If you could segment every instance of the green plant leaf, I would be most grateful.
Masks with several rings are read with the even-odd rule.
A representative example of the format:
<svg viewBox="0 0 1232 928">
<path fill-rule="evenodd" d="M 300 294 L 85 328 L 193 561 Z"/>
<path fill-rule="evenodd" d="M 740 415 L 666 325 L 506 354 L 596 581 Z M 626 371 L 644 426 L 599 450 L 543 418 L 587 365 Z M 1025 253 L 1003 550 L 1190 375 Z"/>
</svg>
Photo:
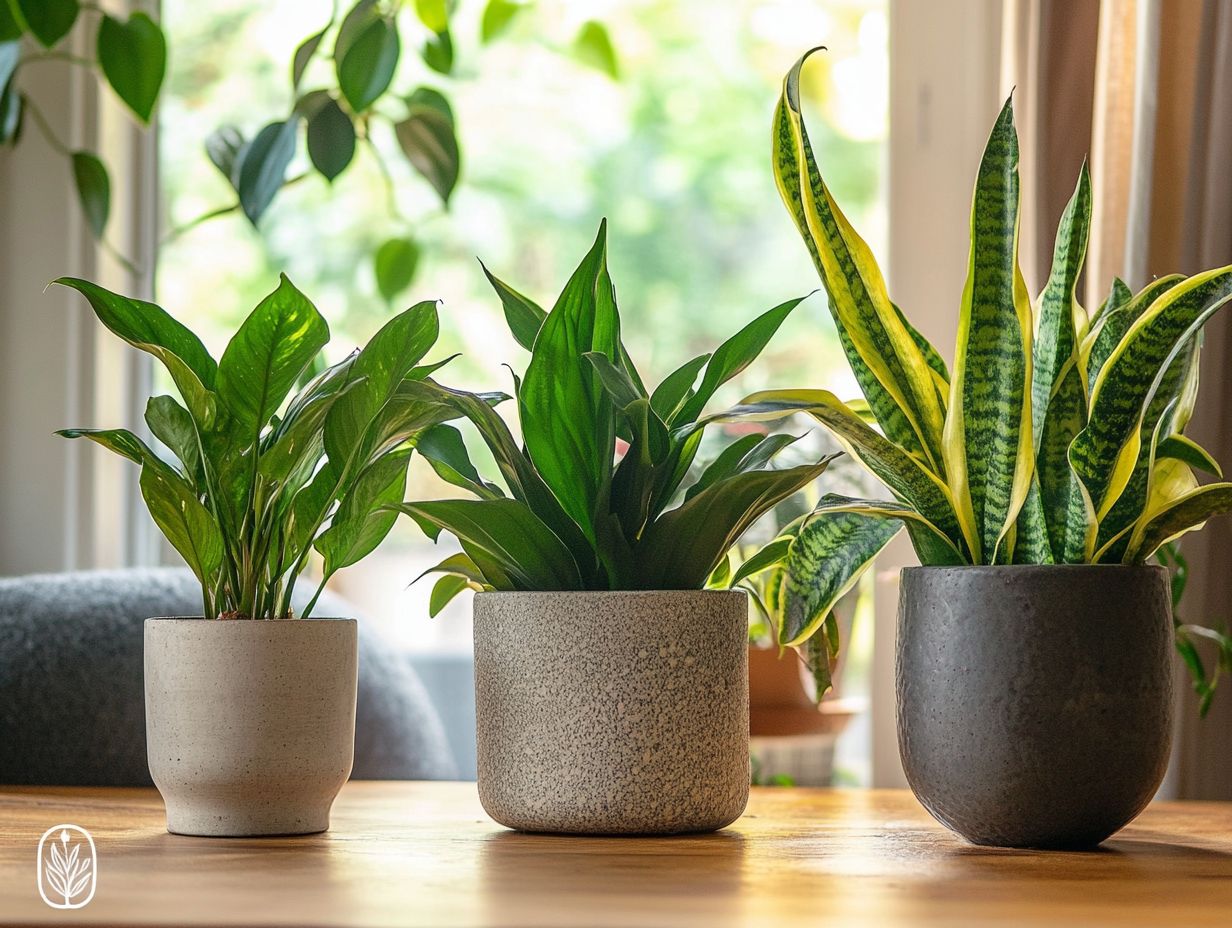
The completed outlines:
<svg viewBox="0 0 1232 928">
<path fill-rule="evenodd" d="M 190 413 L 171 396 L 160 395 L 151 398 L 147 404 L 144 418 L 152 434 L 168 448 L 182 464 L 184 474 L 195 488 L 200 488 L 199 478 L 202 471 L 202 464 L 200 439 Z"/>
<path fill-rule="evenodd" d="M 323 578 L 331 577 L 336 571 L 356 563 L 373 551 L 388 534 L 396 520 L 397 514 L 388 508 L 401 502 L 405 496 L 408 466 L 412 451 L 407 449 L 383 455 L 361 472 L 344 495 L 330 527 L 316 541 L 314 546 L 324 559 Z"/>
<path fill-rule="evenodd" d="M 25 103 L 25 98 L 16 88 L 14 82 L 10 79 L 7 84 L 0 88 L 0 144 L 16 144 L 20 139 L 23 122 Z"/>
<path fill-rule="evenodd" d="M 297 90 L 302 80 L 304 74 L 311 60 L 315 55 L 328 31 L 328 27 L 304 40 L 297 48 L 293 57 L 291 77 L 292 83 L 292 88 Z"/>
<path fill-rule="evenodd" d="M 25 30 L 23 23 L 19 21 L 13 8 L 8 0 L 0 0 L 0 42 L 7 43 L 12 40 L 20 39 Z"/>
<path fill-rule="evenodd" d="M 426 41 L 421 51 L 421 58 L 429 68 L 441 74 L 448 75 L 452 73 L 454 60 L 454 52 L 451 34 L 447 30 L 435 34 Z"/>
<path fill-rule="evenodd" d="M 994 563 L 1000 543 L 1014 523 L 1029 490 L 1034 466 L 1031 414 L 1031 308 L 1017 258 L 1019 193 L 1018 148 L 1011 101 L 1007 101 L 993 128 L 978 171 L 972 210 L 970 259 L 962 303 L 955 362 L 945 426 L 945 469 L 968 544 L 977 563 Z"/>
<path fill-rule="evenodd" d="M 235 420 L 239 432 L 254 444 L 262 429 L 279 408 L 300 376 L 329 340 L 329 329 L 324 319 L 308 299 L 283 274 L 277 289 L 258 304 L 231 339 L 219 363 L 218 374 L 218 394 Z"/>
<path fill-rule="evenodd" d="M 574 39 L 573 51 L 576 58 L 583 63 L 602 72 L 612 79 L 619 80 L 619 65 L 615 49 L 605 26 L 598 21 L 590 20 L 582 25 Z"/>
<path fill-rule="evenodd" d="M 498 37 L 506 31 L 517 14 L 525 8 L 524 4 L 515 2 L 511 0 L 489 0 L 485 8 L 481 22 L 481 41 L 486 44 Z"/>
<path fill-rule="evenodd" d="M 1053 561 L 1060 563 L 1083 563 L 1087 561 L 1094 540 L 1095 520 L 1076 472 L 1069 464 L 1068 449 L 1087 421 L 1086 396 L 1079 367 L 1071 362 L 1065 369 L 1050 399 L 1040 428 L 1035 485 L 1038 489 L 1040 513 L 1044 517 L 1047 534 L 1047 545 Z"/>
<path fill-rule="evenodd" d="M 1182 275 L 1170 275 L 1154 281 L 1136 295 L 1131 294 L 1128 288 L 1118 279 L 1114 285 L 1113 293 L 1105 304 L 1108 308 L 1083 343 L 1083 362 L 1087 373 L 1088 393 L 1093 392 L 1096 380 L 1105 363 L 1137 319 L 1148 309 L 1155 300 L 1185 279 Z"/>
<path fill-rule="evenodd" d="M 672 425 L 678 425 L 696 420 L 717 389 L 747 368 L 759 355 L 789 315 L 805 298 L 801 297 L 784 302 L 756 318 L 715 350 L 707 363 L 702 381 L 695 394 L 685 402 L 683 408 L 672 420 Z"/>
<path fill-rule="evenodd" d="M 469 581 L 460 575 L 452 574 L 447 574 L 438 579 L 434 585 L 430 596 L 429 609 L 429 618 L 435 618 L 459 594 L 470 587 Z"/>
<path fill-rule="evenodd" d="M 1169 458 L 1183 462 L 1194 468 L 1220 478 L 1223 476 L 1221 467 L 1211 454 L 1191 439 L 1181 434 L 1174 434 L 1164 439 L 1159 443 L 1156 454 L 1160 458 Z"/>
<path fill-rule="evenodd" d="M 641 399 L 647 399 L 624 370 L 618 366 L 603 352 L 589 351 L 582 355 L 594 368 L 600 383 L 617 409 L 623 409 Z"/>
<path fill-rule="evenodd" d="M 356 134 L 352 121 L 335 100 L 329 99 L 308 119 L 306 135 L 308 152 L 312 163 L 319 173 L 331 182 L 344 171 L 353 159 L 356 148 Z"/>
<path fill-rule="evenodd" d="M 239 180 L 235 168 L 240 153 L 246 145 L 246 140 L 238 128 L 232 125 L 222 125 L 207 137 L 205 144 L 206 153 L 210 160 L 233 187 L 238 187 Z"/>
<path fill-rule="evenodd" d="M 651 396 L 651 407 L 665 421 L 674 421 L 679 411 L 686 401 L 693 395 L 691 391 L 699 373 L 708 364 L 711 354 L 704 354 L 694 358 L 682 365 L 666 377 L 653 392 Z"/>
<path fill-rule="evenodd" d="M 785 576 L 776 615 L 781 645 L 797 645 L 803 643 L 819 629 L 839 599 L 853 587 L 878 554 L 902 528 L 900 518 L 879 514 L 835 511 L 815 515 L 807 521 L 795 539 L 787 556 Z"/>
<path fill-rule="evenodd" d="M 516 500 L 505 498 L 489 500 L 442 500 L 419 503 L 403 503 L 393 508 L 411 516 L 434 540 L 442 529 L 454 535 L 475 563 L 484 557 L 492 559 L 506 572 L 518 589 L 538 591 L 580 589 L 582 585 L 577 566 L 568 548 L 526 505 Z"/>
<path fill-rule="evenodd" d="M 921 458 L 938 474 L 944 474 L 943 446 L 944 398 L 938 394 L 935 372 L 917 343 L 918 334 L 908 329 L 887 293 L 884 280 L 870 249 L 844 216 L 819 173 L 800 110 L 800 72 L 811 51 L 786 74 L 774 121 L 772 163 L 778 189 L 806 244 L 828 294 L 839 338 L 858 382 L 888 440 Z"/>
<path fill-rule="evenodd" d="M 165 76 L 167 56 L 166 42 L 162 30 L 146 13 L 135 12 L 124 22 L 105 14 L 99 26 L 97 40 L 97 58 L 102 71 L 113 90 L 144 124 L 149 122 Z"/>
<path fill-rule="evenodd" d="M 483 272 L 501 300 L 507 324 L 516 341 L 528 351 L 533 350 L 535 340 L 547 314 L 540 306 L 499 279 L 480 261 Z"/>
<path fill-rule="evenodd" d="M 451 126 L 455 123 L 454 116 L 452 108 L 446 96 L 438 90 L 424 86 L 415 89 L 405 100 L 409 109 L 420 106 L 425 106 L 436 111 L 448 120 Z"/>
<path fill-rule="evenodd" d="M 444 32 L 449 26 L 449 6 L 447 0 L 414 0 L 415 11 L 422 24 L 434 33 Z"/>
<path fill-rule="evenodd" d="M 1108 313 L 1127 304 L 1133 295 L 1125 282 L 1119 278 L 1114 278 L 1109 295 L 1092 316 L 1090 320 L 1092 328 Z"/>
<path fill-rule="evenodd" d="M 396 297 L 408 288 L 414 279 L 421 251 L 415 241 L 409 238 L 393 238 L 383 243 L 374 255 L 374 269 L 378 292 L 388 303 L 392 303 Z"/>
<path fill-rule="evenodd" d="M 504 496 L 498 488 L 482 479 L 470 459 L 460 432 L 454 427 L 443 424 L 430 428 L 419 435 L 415 443 L 416 449 L 429 462 L 436 474 L 448 483 L 468 490 L 483 499 L 495 499 Z"/>
<path fill-rule="evenodd" d="M 336 62 L 339 88 L 354 113 L 363 113 L 389 88 L 400 56 L 400 39 L 395 23 L 382 17 L 374 17 L 355 35 Z"/>
<path fill-rule="evenodd" d="M 68 34 L 75 22 L 80 11 L 80 3 L 76 0 L 10 0 L 30 31 L 44 47 L 51 48 Z"/>
<path fill-rule="evenodd" d="M 395 133 L 401 148 L 410 163 L 431 185 L 446 206 L 457 182 L 460 170 L 460 153 L 452 122 L 437 109 L 426 105 L 417 105 L 409 109 L 407 118 L 395 125 Z"/>
<path fill-rule="evenodd" d="M 83 150 L 72 153 L 72 166 L 75 183 L 80 203 L 91 231 L 95 239 L 102 239 L 108 220 L 110 207 L 110 183 L 108 173 L 101 160 L 91 153 Z"/>
<path fill-rule="evenodd" d="M 61 429 L 54 434 L 67 439 L 85 438 L 139 465 L 149 462 L 162 463 L 157 455 L 140 439 L 130 431 L 123 429 Z"/>
<path fill-rule="evenodd" d="M 146 462 L 142 467 L 140 489 L 151 516 L 169 542 L 180 554 L 205 589 L 211 589 L 213 577 L 222 564 L 224 548 L 221 530 L 211 514 L 198 499 L 191 486 L 167 467 Z"/>
<path fill-rule="evenodd" d="M 728 586 L 734 587 L 767 571 L 778 567 L 784 563 L 794 541 L 795 535 L 777 537 L 741 563 L 732 574 Z"/>
<path fill-rule="evenodd" d="M 275 485 L 289 483 L 299 486 L 298 476 L 306 479 L 311 473 L 303 473 L 304 468 L 313 468 L 324 451 L 322 432 L 324 421 L 334 403 L 347 392 L 363 383 L 364 379 L 349 379 L 349 365 L 341 372 L 337 366 L 328 372 L 316 381 L 316 385 L 302 392 L 291 404 L 279 425 L 270 432 L 259 459 L 259 476 Z"/>
<path fill-rule="evenodd" d="M 298 116 L 285 121 L 270 123 L 260 130 L 256 137 L 237 154 L 233 170 L 241 207 L 250 222 L 255 226 L 285 182 L 286 170 L 295 154 L 297 139 Z"/>
<path fill-rule="evenodd" d="M 1163 545 L 1184 533 L 1198 528 L 1211 517 L 1232 512 L 1232 483 L 1215 483 L 1200 487 L 1174 500 L 1159 511 L 1145 515 L 1134 530 L 1125 559 L 1127 563 L 1144 563 Z"/>
</svg>

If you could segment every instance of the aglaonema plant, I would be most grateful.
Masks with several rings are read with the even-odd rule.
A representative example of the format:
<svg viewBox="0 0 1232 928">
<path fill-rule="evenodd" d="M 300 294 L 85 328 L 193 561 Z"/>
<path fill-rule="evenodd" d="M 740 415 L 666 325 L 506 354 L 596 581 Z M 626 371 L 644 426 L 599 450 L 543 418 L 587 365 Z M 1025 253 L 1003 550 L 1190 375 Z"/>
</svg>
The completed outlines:
<svg viewBox="0 0 1232 928">
<path fill-rule="evenodd" d="M 518 443 L 500 415 L 482 397 L 436 387 L 440 400 L 471 421 L 493 455 L 505 486 L 481 478 L 467 456 L 459 431 L 443 424 L 422 434 L 415 446 L 443 478 L 479 498 L 403 503 L 395 508 L 408 514 L 435 540 L 443 530 L 456 536 L 463 550 L 433 568 L 442 574 L 431 595 L 433 615 L 463 588 L 508 591 L 701 589 L 753 521 L 824 472 L 829 460 L 772 470 L 771 461 L 793 438 L 782 435 L 748 435 L 732 442 L 685 488 L 708 421 L 701 413 L 717 389 L 751 364 L 801 299 L 790 300 L 762 314 L 711 353 L 691 359 L 649 391 L 624 349 L 614 287 L 607 265 L 605 226 L 549 313 L 489 273 L 515 339 L 531 353 L 524 375 L 513 380 L 524 447 Z"/>
<path fill-rule="evenodd" d="M 972 211 L 970 260 L 961 302 L 954 372 L 891 300 L 873 254 L 840 210 L 817 167 L 800 112 L 799 81 L 806 54 L 787 74 L 773 124 L 773 167 L 778 187 L 821 276 L 843 348 L 867 402 L 855 409 L 826 391 L 769 392 L 747 397 L 736 412 L 747 417 L 807 412 L 825 426 L 891 493 L 888 501 L 825 496 L 814 513 L 778 541 L 782 562 L 765 564 L 782 644 L 799 645 L 825 625 L 831 653 L 838 647 L 830 609 L 882 549 L 904 526 L 923 565 L 1140 564 L 1152 558 L 1163 545 L 1232 507 L 1232 482 L 1197 483 L 1195 470 L 1221 476 L 1218 463 L 1183 433 L 1195 406 L 1202 325 L 1232 296 L 1232 267 L 1154 280 L 1136 294 L 1118 280 L 1101 308 L 1089 314 L 1074 295 L 1084 262 L 1091 214 L 1091 183 L 1085 164 L 1059 225 L 1050 277 L 1037 300 L 1030 300 L 1017 261 L 1019 202 L 1018 147 L 1011 101 L 1007 101 L 994 126 L 977 173 Z"/>
<path fill-rule="evenodd" d="M 157 305 L 121 296 L 88 281 L 65 278 L 57 282 L 83 293 L 104 325 L 123 340 L 160 360 L 183 400 L 166 395 L 150 398 L 144 417 L 150 431 L 174 456 L 166 460 L 136 435 L 124 429 L 67 429 L 57 433 L 68 438 L 87 438 L 140 465 L 140 490 L 153 520 L 201 582 L 205 618 L 293 619 L 292 594 L 314 551 L 322 560 L 321 582 L 303 614 L 310 612 L 330 575 L 368 555 L 388 534 L 397 516 L 383 507 L 403 499 L 412 440 L 420 431 L 457 414 L 435 400 L 426 377 L 440 365 L 418 365 L 438 337 L 436 304 L 423 302 L 389 320 L 366 345 L 295 390 L 329 340 L 329 326 L 311 302 L 283 276 L 279 287 L 259 304 L 236 331 L 219 360 L 212 358 L 199 338 Z"/>
</svg>

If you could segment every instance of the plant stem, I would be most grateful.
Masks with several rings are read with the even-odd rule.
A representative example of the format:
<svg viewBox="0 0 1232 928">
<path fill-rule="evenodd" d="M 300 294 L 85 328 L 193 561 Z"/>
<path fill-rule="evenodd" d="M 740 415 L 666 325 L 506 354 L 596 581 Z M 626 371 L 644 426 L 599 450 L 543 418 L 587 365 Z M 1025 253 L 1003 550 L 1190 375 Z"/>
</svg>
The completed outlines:
<svg viewBox="0 0 1232 928">
<path fill-rule="evenodd" d="M 72 158 L 72 152 L 55 134 L 41 110 L 28 95 L 22 94 L 25 109 L 33 118 L 37 127 L 49 145 L 58 153 L 68 158 Z"/>
<path fill-rule="evenodd" d="M 238 200 L 232 204 L 212 209 L 179 226 L 173 228 L 159 241 L 160 247 L 171 243 L 200 225 L 210 220 L 239 211 L 242 207 Z M 304 172 L 286 181 L 282 186 L 285 188 L 301 182 L 310 176 L 310 172 Z"/>
</svg>

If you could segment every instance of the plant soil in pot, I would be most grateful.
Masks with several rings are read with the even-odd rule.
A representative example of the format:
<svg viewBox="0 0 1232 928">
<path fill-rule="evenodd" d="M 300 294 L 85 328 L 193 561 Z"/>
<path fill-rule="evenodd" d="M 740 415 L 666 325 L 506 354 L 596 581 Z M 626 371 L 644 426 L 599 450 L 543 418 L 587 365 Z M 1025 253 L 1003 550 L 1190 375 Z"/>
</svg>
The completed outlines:
<svg viewBox="0 0 1232 928">
<path fill-rule="evenodd" d="M 448 531 L 463 549 L 442 562 L 431 600 L 435 612 L 463 589 L 474 588 L 480 795 L 494 819 L 516 828 L 541 831 L 644 834 L 701 831 L 722 827 L 741 813 L 748 790 L 747 599 L 740 591 L 709 590 L 735 581 L 727 554 L 753 522 L 822 474 L 830 458 L 774 469 L 770 463 L 794 438 L 755 430 L 728 439 L 706 466 L 693 467 L 707 425 L 746 418 L 740 409 L 702 416 L 716 389 L 749 366 L 800 300 L 790 300 L 757 317 L 714 351 L 687 363 L 651 390 L 645 386 L 620 338 L 620 322 L 607 263 L 605 226 L 549 313 L 490 274 L 517 342 L 531 351 L 529 366 L 514 382 L 523 445 L 485 397 L 441 388 L 439 398 L 473 424 L 500 470 L 500 483 L 479 476 L 456 429 L 446 424 L 431 429 L 415 445 L 441 476 L 478 497 L 399 504 L 432 539 Z"/>
<path fill-rule="evenodd" d="M 384 505 L 404 497 L 411 444 L 424 428 L 458 415 L 432 398 L 424 381 L 432 366 L 417 366 L 438 335 L 435 303 L 421 303 L 389 320 L 367 344 L 292 392 L 329 340 L 328 325 L 309 300 L 283 276 L 279 286 L 248 315 L 217 362 L 195 335 L 158 306 L 120 296 L 84 280 L 61 280 L 87 297 L 101 322 L 124 340 L 161 360 L 182 397 L 152 397 L 144 416 L 150 431 L 171 453 L 166 459 L 128 430 L 66 429 L 64 437 L 87 438 L 141 465 L 140 489 L 153 520 L 201 582 L 203 619 L 149 619 L 145 629 L 147 736 L 150 771 L 166 802 L 169 830 L 183 834 L 240 836 L 315 832 L 328 828 L 330 804 L 352 767 L 356 691 L 356 627 L 353 620 L 298 621 L 291 610 L 296 583 L 311 558 L 322 563 L 317 589 L 302 612 L 308 616 L 330 576 L 373 551 L 397 519 Z"/>
<path fill-rule="evenodd" d="M 508 827 L 529 831 L 625 834 L 683 833 L 715 830 L 732 822 L 744 811 L 749 789 L 747 649 L 747 605 L 744 593 L 729 591 L 482 593 L 474 599 L 479 797 L 490 816 Z"/>
<path fill-rule="evenodd" d="M 908 780 L 917 797 L 937 819 L 975 844 L 1051 848 L 1092 848 L 1133 819 L 1151 799 L 1162 780 L 1169 755 L 1172 721 L 1172 629 L 1167 571 L 1158 566 L 1050 565 L 1009 567 L 909 568 L 902 573 L 896 668 L 899 748 Z"/>
<path fill-rule="evenodd" d="M 202 619 L 148 619 L 145 626 L 145 670 L 147 749 L 151 775 L 166 804 L 168 830 L 182 835 L 245 836 L 312 833 L 327 830 L 332 802 L 350 774 L 353 757 L 357 672 L 357 623 L 350 619 L 263 621 L 209 621 Z"/>
</svg>

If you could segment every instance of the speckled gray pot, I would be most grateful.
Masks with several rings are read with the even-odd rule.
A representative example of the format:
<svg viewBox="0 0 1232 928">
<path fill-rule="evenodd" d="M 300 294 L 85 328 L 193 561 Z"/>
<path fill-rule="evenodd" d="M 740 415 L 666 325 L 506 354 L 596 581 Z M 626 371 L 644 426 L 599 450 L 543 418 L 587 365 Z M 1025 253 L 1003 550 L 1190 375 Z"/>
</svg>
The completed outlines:
<svg viewBox="0 0 1232 928">
<path fill-rule="evenodd" d="M 732 591 L 645 592 L 480 593 L 474 599 L 479 795 L 484 807 L 497 822 L 524 831 L 600 834 L 663 834 L 711 831 L 732 823 L 745 809 L 749 786 L 747 638 L 746 594 Z"/>
<path fill-rule="evenodd" d="M 331 804 L 352 768 L 357 677 L 357 625 L 352 619 L 301 621 L 206 620 L 198 619 L 148 619 L 145 624 L 145 677 L 147 748 L 150 773 L 165 802 L 170 833 L 207 836 L 248 836 L 314 833 L 328 829 Z"/>
<path fill-rule="evenodd" d="M 1172 727 L 1172 633 L 1167 572 L 1158 567 L 1067 565 L 906 569 L 902 573 L 897 642 L 898 733 L 901 758 L 912 790 L 935 818 L 975 844 L 1010 847 L 1085 848 L 1094 847 L 1133 819 L 1152 798 L 1166 770 Z"/>
</svg>

